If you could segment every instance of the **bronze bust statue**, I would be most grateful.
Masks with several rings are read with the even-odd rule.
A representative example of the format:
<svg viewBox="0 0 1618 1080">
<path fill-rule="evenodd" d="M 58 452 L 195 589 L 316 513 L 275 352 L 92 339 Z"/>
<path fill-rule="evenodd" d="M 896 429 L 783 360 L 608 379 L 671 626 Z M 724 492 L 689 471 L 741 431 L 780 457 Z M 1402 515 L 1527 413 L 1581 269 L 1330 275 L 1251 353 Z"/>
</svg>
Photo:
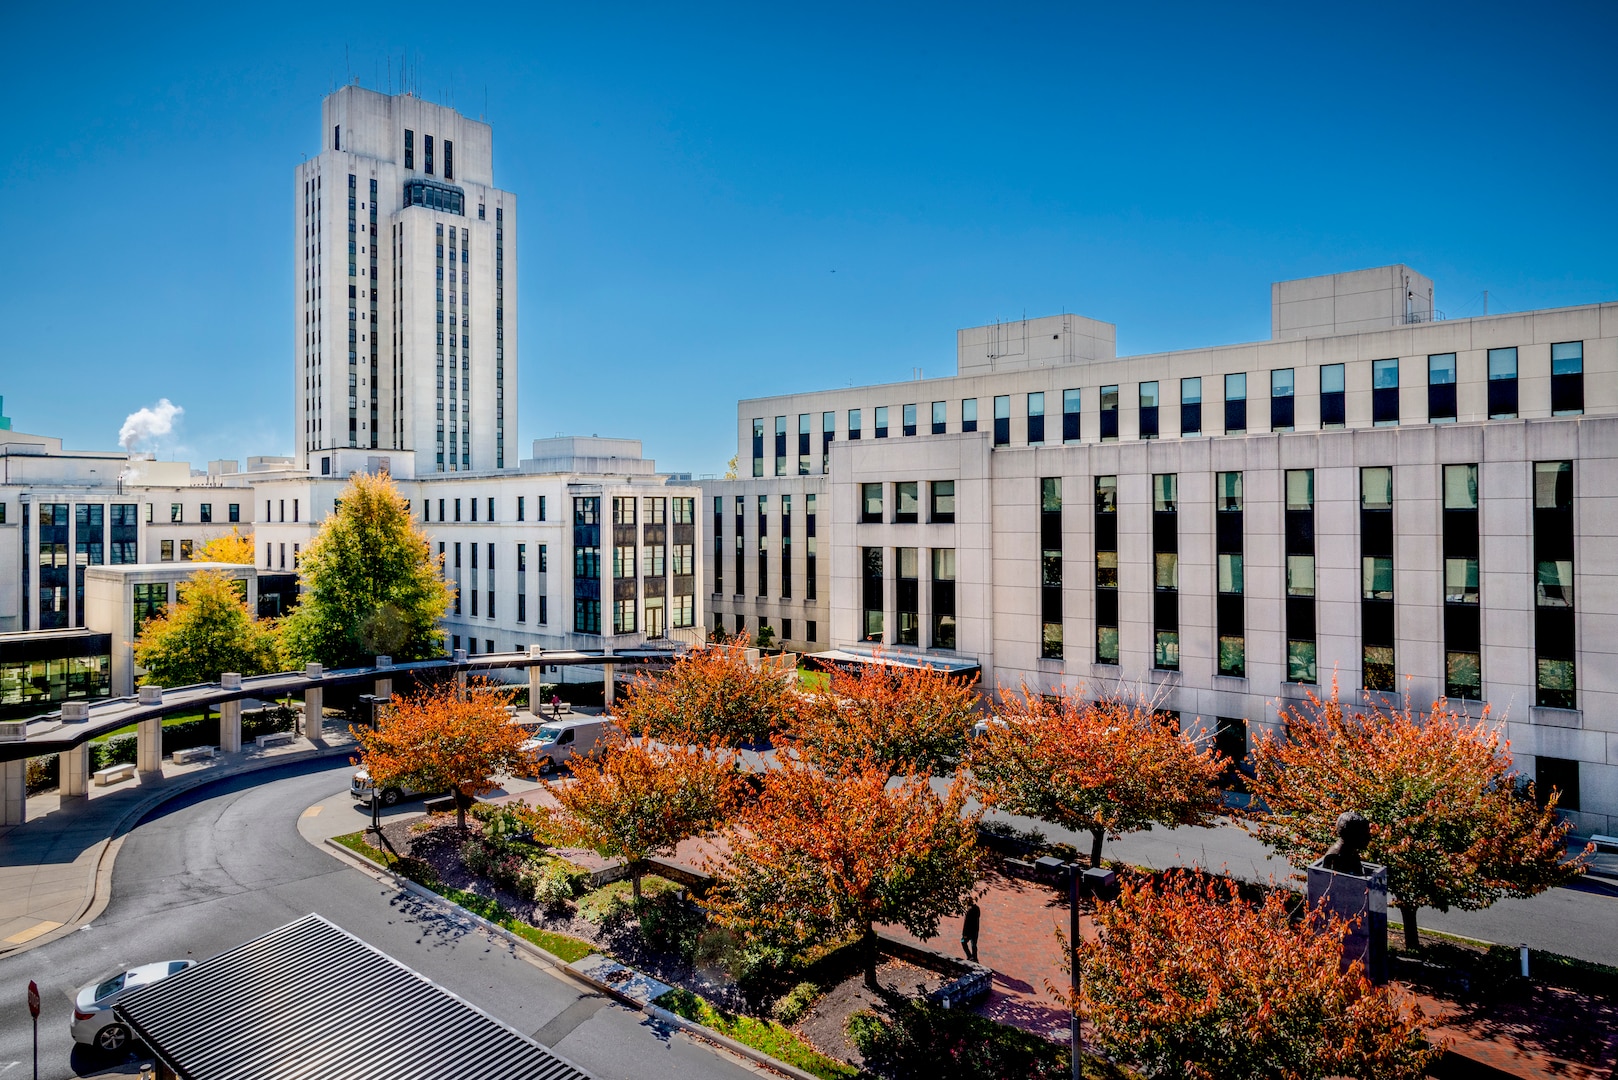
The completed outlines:
<svg viewBox="0 0 1618 1080">
<path fill-rule="evenodd" d="M 1320 864 L 1325 868 L 1340 873 L 1363 877 L 1365 870 L 1360 856 L 1370 840 L 1369 822 L 1356 812 L 1345 812 L 1338 817 L 1335 827 L 1336 841 L 1327 849 Z"/>
</svg>

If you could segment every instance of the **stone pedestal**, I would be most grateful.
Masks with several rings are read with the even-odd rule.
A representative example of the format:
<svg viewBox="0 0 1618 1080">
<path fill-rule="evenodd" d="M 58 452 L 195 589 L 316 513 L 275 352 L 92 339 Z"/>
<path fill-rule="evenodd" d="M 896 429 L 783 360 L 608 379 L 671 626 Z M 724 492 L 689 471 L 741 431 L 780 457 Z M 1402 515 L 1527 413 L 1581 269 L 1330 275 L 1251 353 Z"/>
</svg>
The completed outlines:
<svg viewBox="0 0 1618 1080">
<path fill-rule="evenodd" d="M 1388 878 L 1385 866 L 1363 863 L 1364 875 L 1353 875 L 1327 869 L 1318 861 L 1308 868 L 1306 892 L 1308 904 L 1353 923 L 1343 937 L 1343 967 L 1359 960 L 1363 965 L 1368 979 L 1379 985 L 1387 981 L 1387 912 Z"/>
</svg>

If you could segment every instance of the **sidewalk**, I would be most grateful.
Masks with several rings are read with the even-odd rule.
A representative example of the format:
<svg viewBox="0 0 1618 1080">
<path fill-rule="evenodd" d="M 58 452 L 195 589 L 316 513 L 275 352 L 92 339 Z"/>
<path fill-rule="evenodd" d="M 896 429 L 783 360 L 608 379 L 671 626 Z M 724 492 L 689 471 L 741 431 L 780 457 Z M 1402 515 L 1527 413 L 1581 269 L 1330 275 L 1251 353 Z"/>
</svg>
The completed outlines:
<svg viewBox="0 0 1618 1080">
<path fill-rule="evenodd" d="M 1578 995 L 1548 987 L 1537 987 L 1527 999 L 1486 1006 L 1466 1005 L 1414 994 L 1425 1013 L 1442 1019 L 1434 1038 L 1452 1040 L 1451 1053 L 1464 1061 L 1528 1080 L 1609 1078 L 1618 1059 L 1618 1008 L 1609 1003 L 1595 1005 Z M 1070 920 L 1065 898 L 1051 885 L 994 875 L 984 880 L 979 950 L 981 961 L 996 971 L 991 996 L 978 1010 L 987 1017 L 1055 1039 L 1068 1038 L 1068 1016 L 1047 991 L 1047 983 L 1066 988 L 1068 977 L 1061 967 L 1057 929 L 1065 933 Z M 884 933 L 946 952 L 958 951 L 960 919 L 944 919 L 938 937 L 922 943 L 897 926 L 883 927 Z M 1094 922 L 1086 916 L 1080 925 L 1083 938 L 1094 941 Z"/>
<path fill-rule="evenodd" d="M 113 861 L 124 834 L 144 815 L 163 801 L 210 781 L 291 761 L 351 753 L 352 743 L 345 722 L 329 717 L 318 743 L 299 736 L 290 743 L 261 750 L 256 748 L 180 766 L 165 757 L 161 777 L 140 777 L 103 788 L 92 784 L 87 797 L 62 799 L 55 791 L 28 798 L 25 824 L 0 828 L 0 957 L 38 946 L 72 931 L 105 908 Z"/>
</svg>

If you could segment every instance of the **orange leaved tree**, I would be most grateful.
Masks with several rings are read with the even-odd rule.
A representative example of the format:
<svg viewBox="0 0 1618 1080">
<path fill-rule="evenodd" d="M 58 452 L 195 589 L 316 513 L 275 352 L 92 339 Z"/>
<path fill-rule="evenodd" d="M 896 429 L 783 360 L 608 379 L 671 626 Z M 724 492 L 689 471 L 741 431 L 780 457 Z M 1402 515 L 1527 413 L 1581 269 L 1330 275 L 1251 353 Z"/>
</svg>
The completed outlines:
<svg viewBox="0 0 1618 1080">
<path fill-rule="evenodd" d="M 766 743 L 772 734 L 786 729 L 799 701 L 793 689 L 794 684 L 779 672 L 750 666 L 746 657 L 747 638 L 742 637 L 733 645 L 714 645 L 689 651 L 666 672 L 658 675 L 639 674 L 632 680 L 614 708 L 621 724 L 632 734 L 706 744 L 714 740 L 732 748 Z"/>
<path fill-rule="evenodd" d="M 729 849 L 709 903 L 720 922 L 765 945 L 791 952 L 853 934 L 861 936 L 865 984 L 876 989 L 876 924 L 898 923 L 923 940 L 936 934 L 941 917 L 962 913 L 977 879 L 975 842 L 977 814 L 965 814 L 966 787 L 959 777 L 941 796 L 924 775 L 909 777 L 891 787 L 887 766 L 872 762 L 846 768 L 836 777 L 789 756 L 764 775 L 762 792 L 726 833 Z"/>
<path fill-rule="evenodd" d="M 570 763 L 571 779 L 545 785 L 560 805 L 564 826 L 571 838 L 607 856 L 623 858 L 631 865 L 634 899 L 639 902 L 645 861 L 651 855 L 671 852 L 680 841 L 715 829 L 732 813 L 744 786 L 733 752 L 694 746 L 658 744 L 641 738 L 615 741 L 597 761 L 575 756 Z"/>
<path fill-rule="evenodd" d="M 1413 711 L 1408 703 L 1394 711 L 1371 704 L 1367 711 L 1345 712 L 1334 683 L 1330 696 L 1282 712 L 1284 739 L 1267 733 L 1257 740 L 1250 754 L 1254 769 L 1251 792 L 1268 811 L 1249 825 L 1262 841 L 1299 865 L 1319 858 L 1333 841 L 1337 816 L 1356 811 L 1371 823 L 1365 860 L 1387 866 L 1389 890 L 1401 914 L 1407 948 L 1418 949 L 1417 914 L 1419 908 L 1478 910 L 1504 897 L 1528 897 L 1583 873 L 1585 856 L 1567 858 L 1566 838 L 1571 826 L 1556 818 L 1556 792 L 1540 807 L 1529 784 L 1515 772 L 1509 746 L 1486 718 L 1471 721 L 1439 701 L 1426 716 Z"/>
<path fill-rule="evenodd" d="M 954 768 L 962 755 L 974 721 L 977 696 L 968 678 L 952 676 L 934 669 L 868 664 L 857 666 L 833 666 L 828 684 L 812 696 L 798 712 L 791 738 L 803 755 L 821 767 L 835 770 L 847 762 L 873 760 L 888 767 L 891 774 Z"/>
<path fill-rule="evenodd" d="M 376 787 L 401 786 L 429 792 L 450 790 L 456 797 L 458 827 L 465 832 L 465 811 L 472 797 L 495 788 L 494 777 L 514 771 L 524 763 L 521 746 L 527 736 L 519 726 L 510 723 L 505 708 L 510 695 L 489 687 L 488 692 L 464 693 L 454 683 L 425 689 L 414 695 L 397 699 L 379 720 L 377 728 L 351 728 L 362 749 L 362 761 Z"/>
<path fill-rule="evenodd" d="M 1081 944 L 1082 1002 L 1104 1053 L 1149 1075 L 1221 1080 L 1228 1077 L 1316 1078 L 1354 1076 L 1417 1080 L 1437 1053 L 1421 1034 L 1427 1022 L 1420 1009 L 1389 987 L 1372 987 L 1358 962 L 1343 972 L 1340 963 L 1341 920 L 1323 920 L 1318 911 L 1294 922 L 1284 890 L 1272 889 L 1257 906 L 1240 900 L 1231 881 L 1185 871 L 1169 871 L 1159 883 L 1126 881 L 1116 902 L 1097 905 L 1098 940 Z"/>
<path fill-rule="evenodd" d="M 1173 721 L 1153 712 L 1147 703 L 1125 698 L 1086 700 L 1067 692 L 1048 698 L 1024 690 L 1001 693 L 1000 722 L 990 723 L 970 751 L 971 773 L 984 800 L 1010 813 L 1038 818 L 1071 831 L 1091 833 L 1091 865 L 1099 867 L 1104 839 L 1147 827 L 1208 824 L 1221 807 L 1218 784 L 1226 762 L 1211 746 L 1201 747 Z"/>
</svg>

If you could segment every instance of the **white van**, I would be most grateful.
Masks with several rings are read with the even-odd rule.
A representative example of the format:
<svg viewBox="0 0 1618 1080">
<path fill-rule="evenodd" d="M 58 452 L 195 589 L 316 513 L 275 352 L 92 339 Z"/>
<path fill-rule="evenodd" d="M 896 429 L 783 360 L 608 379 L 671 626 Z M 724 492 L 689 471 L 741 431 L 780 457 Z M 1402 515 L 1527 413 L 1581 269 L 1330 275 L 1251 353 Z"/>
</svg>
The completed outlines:
<svg viewBox="0 0 1618 1080">
<path fill-rule="evenodd" d="M 591 758 L 599 757 L 618 730 L 612 716 L 601 716 L 549 722 L 540 727 L 533 737 L 525 742 L 521 749 L 539 773 L 560 767 L 576 756 Z"/>
</svg>

